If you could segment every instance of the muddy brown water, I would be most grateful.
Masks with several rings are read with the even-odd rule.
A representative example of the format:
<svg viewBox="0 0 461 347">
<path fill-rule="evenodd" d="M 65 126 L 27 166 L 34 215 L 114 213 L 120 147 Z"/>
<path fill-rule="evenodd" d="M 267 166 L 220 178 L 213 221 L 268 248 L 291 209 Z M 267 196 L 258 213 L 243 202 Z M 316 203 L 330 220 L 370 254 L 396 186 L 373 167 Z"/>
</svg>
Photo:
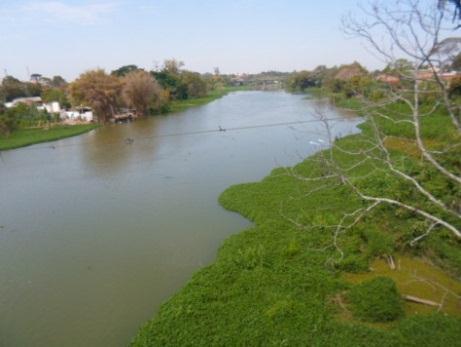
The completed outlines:
<svg viewBox="0 0 461 347">
<path fill-rule="evenodd" d="M 325 131 L 319 122 L 297 123 L 314 120 L 317 103 L 302 96 L 279 92 L 237 92 L 206 105 L 181 113 L 151 118 L 124 125 L 110 125 L 80 136 L 1 153 L 0 170 L 0 346 L 126 346 L 142 324 L 154 316 L 160 305 L 184 285 L 194 272 L 212 262 L 223 239 L 249 226 L 249 222 L 236 214 L 225 211 L 216 203 L 220 193 L 233 184 L 261 179 L 277 166 L 292 165 L 326 145 Z M 327 106 L 327 117 L 335 118 L 333 132 L 339 137 L 356 131 L 357 120 Z"/>
</svg>

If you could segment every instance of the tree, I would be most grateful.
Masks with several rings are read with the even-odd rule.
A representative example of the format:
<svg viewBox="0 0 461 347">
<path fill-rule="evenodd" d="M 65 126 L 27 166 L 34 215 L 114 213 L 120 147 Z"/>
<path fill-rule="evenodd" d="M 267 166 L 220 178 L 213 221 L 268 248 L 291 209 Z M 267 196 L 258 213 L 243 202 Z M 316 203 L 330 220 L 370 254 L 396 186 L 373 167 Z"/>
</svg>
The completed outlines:
<svg viewBox="0 0 461 347">
<path fill-rule="evenodd" d="M 207 92 L 207 85 L 206 83 L 199 73 L 188 71 L 183 71 L 180 78 L 181 84 L 185 89 L 185 98 L 196 98 L 206 96 Z"/>
<path fill-rule="evenodd" d="M 165 61 L 161 70 L 159 71 L 153 71 L 151 72 L 156 81 L 166 90 L 168 90 L 170 95 L 173 99 L 187 99 L 187 87 L 182 84 L 180 74 L 181 70 L 180 69 L 184 64 L 174 59 L 165 60 Z"/>
<path fill-rule="evenodd" d="M 457 195 L 447 196 L 435 188 L 431 182 L 424 179 L 419 172 L 415 172 L 402 165 L 402 157 L 396 158 L 386 144 L 389 136 L 383 125 L 383 120 L 395 124 L 406 124 L 412 127 L 412 142 L 417 148 L 421 156 L 421 169 L 431 173 L 431 179 L 437 179 L 445 185 L 453 187 L 454 191 L 461 191 L 461 173 L 452 156 L 459 157 L 459 144 L 461 140 L 461 123 L 458 104 L 450 98 L 450 83 L 442 77 L 444 58 L 444 51 L 440 49 L 446 39 L 440 39 L 447 36 L 446 10 L 437 8 L 429 3 L 414 0 L 394 1 L 385 3 L 375 1 L 371 8 L 365 11 L 365 20 L 359 20 L 349 17 L 345 22 L 346 31 L 363 39 L 385 60 L 391 65 L 398 61 L 396 53 L 407 57 L 411 60 L 412 69 L 398 70 L 401 78 L 409 82 L 411 87 L 399 91 L 389 90 L 387 96 L 387 105 L 402 104 L 407 111 L 401 113 L 396 119 L 382 113 L 382 108 L 372 104 L 368 105 L 370 123 L 373 127 L 374 141 L 378 153 L 370 158 L 384 164 L 392 175 L 421 197 L 416 201 L 402 199 L 397 196 L 374 196 L 361 189 L 355 180 L 342 172 L 341 180 L 363 199 L 373 205 L 386 204 L 409 211 L 417 215 L 428 223 L 427 231 L 414 240 L 419 240 L 434 230 L 443 229 L 450 231 L 454 236 L 461 238 L 461 212 Z M 451 128 L 446 128 L 446 139 L 453 138 L 455 145 L 451 142 L 439 144 L 436 152 L 428 144 L 424 119 L 435 114 L 438 107 L 442 107 L 444 112 L 451 121 Z M 432 107 L 423 107 L 422 101 L 428 87 L 437 91 L 437 100 Z M 387 34 L 387 40 L 382 40 L 377 33 L 378 29 Z"/>
<path fill-rule="evenodd" d="M 18 121 L 15 116 L 11 111 L 8 110 L 4 113 L 0 113 L 0 135 L 5 136 L 7 136 L 17 128 L 18 122 Z"/>
<path fill-rule="evenodd" d="M 123 77 L 132 72 L 140 70 L 137 65 L 125 65 L 111 72 L 111 75 L 119 77 Z"/>
<path fill-rule="evenodd" d="M 384 98 L 375 103 L 356 89 L 356 96 L 364 106 L 359 109 L 365 120 L 359 149 L 346 142 L 340 144 L 331 137 L 331 124 L 324 112 L 318 110 L 318 118 L 324 124 L 328 137 L 329 148 L 315 159 L 322 163 L 321 174 L 302 175 L 293 170 L 288 170 L 289 174 L 302 181 L 316 182 L 317 187 L 307 195 L 332 186 L 339 186 L 350 194 L 350 199 L 359 202 L 361 207 L 344 212 L 342 217 L 333 225 L 322 225 L 327 230 L 333 230 L 332 245 L 338 252 L 340 261 L 344 256 L 340 241 L 341 235 L 359 226 L 362 221 L 378 210 L 394 215 L 402 214 L 414 221 L 412 227 L 415 231 L 408 241 L 409 245 L 414 246 L 433 233 L 453 236 L 456 241 L 461 239 L 461 126 L 459 102 L 450 97 L 450 83 L 442 73 L 445 59 L 440 48 L 441 43 L 452 31 L 449 25 L 451 18 L 446 16 L 446 10 L 440 9 L 431 1 L 405 0 L 375 0 L 359 17 L 349 16 L 344 19 L 344 28 L 347 34 L 363 39 L 375 53 L 389 66 L 398 66 L 402 56 L 411 61 L 411 68 L 397 69 L 400 78 L 406 81 L 406 85 L 398 88 L 382 88 Z M 434 102 L 426 103 L 424 97 L 428 91 L 437 95 Z M 315 228 L 315 225 L 303 225 L 303 228 Z"/>
<path fill-rule="evenodd" d="M 318 86 L 317 81 L 310 71 L 301 71 L 297 72 L 294 72 L 290 77 L 287 82 L 288 86 L 289 89 L 293 91 L 303 91 L 308 88 Z"/>
<path fill-rule="evenodd" d="M 438 0 L 439 4 L 439 9 L 444 10 L 445 10 L 447 2 L 448 3 L 452 3 L 450 4 L 454 5 L 453 17 L 453 21 L 454 21 L 458 18 L 459 19 L 461 19 L 461 0 Z"/>
<path fill-rule="evenodd" d="M 127 74 L 123 79 L 122 97 L 127 106 L 134 108 L 142 115 L 146 115 L 151 105 L 159 101 L 162 95 L 162 89 L 155 79 L 147 72 L 139 70 L 137 71 L 133 71 Z"/>
<path fill-rule="evenodd" d="M 62 106 L 60 107 L 68 108 L 70 107 L 70 103 L 65 92 L 61 89 L 57 88 L 48 88 L 42 92 L 42 100 L 47 103 L 54 102 L 58 102 Z"/>
<path fill-rule="evenodd" d="M 393 74 L 399 74 L 410 73 L 413 69 L 413 64 L 407 59 L 400 58 L 393 61 L 389 62 L 385 69 L 384 68 L 383 72 Z"/>
<path fill-rule="evenodd" d="M 50 85 L 55 88 L 65 88 L 68 84 L 66 80 L 62 77 L 58 75 L 52 78 L 51 81 Z"/>
<path fill-rule="evenodd" d="M 451 65 L 451 69 L 455 70 L 456 71 L 461 71 L 461 53 L 460 53 L 452 60 Z"/>
<path fill-rule="evenodd" d="M 120 94 L 122 87 L 120 79 L 115 76 L 109 75 L 102 69 L 97 69 L 81 74 L 77 80 L 70 84 L 69 88 L 70 94 L 74 104 L 86 104 L 93 108 L 99 121 L 104 122 L 114 115 L 117 106 L 120 98 Z"/>
<path fill-rule="evenodd" d="M 176 75 L 180 73 L 181 69 L 184 65 L 184 62 L 180 61 L 177 60 L 173 58 L 174 59 L 168 59 L 164 61 L 163 69 L 162 70 L 171 74 Z"/>
<path fill-rule="evenodd" d="M 11 76 L 6 76 L 3 80 L 1 85 L 2 93 L 4 97 L 5 101 L 9 102 L 19 97 L 23 97 L 27 96 L 27 93 L 25 87 L 23 83 L 17 79 Z"/>
</svg>

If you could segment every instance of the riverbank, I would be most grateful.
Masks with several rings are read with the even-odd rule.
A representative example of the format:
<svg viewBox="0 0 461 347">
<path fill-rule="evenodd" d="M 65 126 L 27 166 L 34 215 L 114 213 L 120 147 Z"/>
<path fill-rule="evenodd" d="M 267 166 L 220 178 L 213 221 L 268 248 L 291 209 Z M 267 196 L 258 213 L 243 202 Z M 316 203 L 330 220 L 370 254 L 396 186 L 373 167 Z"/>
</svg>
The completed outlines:
<svg viewBox="0 0 461 347">
<path fill-rule="evenodd" d="M 20 129 L 15 131 L 8 136 L 0 136 L 0 150 L 8 150 L 22 147 L 40 143 L 53 141 L 82 134 L 92 130 L 99 126 L 96 124 L 82 124 L 80 125 L 61 125 L 53 126 L 48 129 L 40 128 Z"/>
<path fill-rule="evenodd" d="M 454 276 L 461 274 L 461 254 L 459 242 L 444 232 L 433 233 L 415 248 L 409 247 L 409 241 L 424 231 L 424 226 L 414 214 L 381 206 L 368 215 L 354 228 L 340 235 L 335 242 L 332 228 L 344 215 L 364 206 L 351 189 L 332 179 L 321 181 L 302 180 L 298 177 L 326 175 L 320 152 L 302 162 L 291 170 L 284 168 L 277 169 L 260 182 L 237 185 L 230 188 L 221 195 L 220 202 L 226 209 L 237 212 L 254 222 L 255 226 L 228 239 L 220 249 L 215 263 L 198 272 L 184 288 L 163 305 L 156 317 L 140 330 L 132 346 L 220 345 L 225 346 L 250 345 L 387 346 L 459 346 L 461 342 L 461 308 L 456 304 L 461 290 L 456 280 L 451 288 L 455 295 L 455 305 L 429 308 L 423 315 L 410 304 L 397 301 L 403 310 L 388 323 L 371 323 L 350 315 L 354 308 L 348 300 L 348 293 L 357 286 L 344 275 L 351 273 L 372 273 L 373 278 L 384 274 L 378 271 L 367 272 L 377 259 L 384 259 L 391 254 L 398 263 L 402 255 L 423 257 L 441 265 Z M 349 174 L 367 176 L 360 187 L 366 191 L 384 194 L 395 191 L 409 199 L 412 193 L 389 175 L 384 167 L 366 161 L 352 170 Z M 383 122 L 382 127 L 391 140 L 386 144 L 395 156 L 406 154 L 407 165 L 421 165 L 412 146 L 412 131 L 406 126 Z M 448 140 L 446 129 L 450 123 L 449 118 L 441 114 L 424 119 L 423 133 L 435 144 Z M 366 151 L 372 125 L 364 122 L 361 134 L 346 137 L 336 142 L 341 148 L 355 152 Z M 344 152 L 335 150 L 334 154 L 339 163 L 349 166 L 363 161 L 363 157 L 352 157 Z M 422 259 L 424 271 L 417 273 L 422 283 L 440 270 Z M 406 294 L 404 284 L 415 279 L 396 275 L 395 282 L 402 295 Z M 427 294 L 427 288 L 419 284 L 411 294 L 423 297 Z M 369 295 L 361 298 L 361 306 L 367 306 Z"/>
<path fill-rule="evenodd" d="M 176 100 L 172 101 L 166 114 L 173 113 L 182 112 L 190 108 L 195 107 L 201 106 L 207 104 L 228 94 L 232 92 L 246 90 L 245 88 L 241 87 L 225 87 L 225 88 L 213 90 L 207 96 L 199 98 L 195 98 L 182 100 Z"/>
<path fill-rule="evenodd" d="M 31 145 L 40 143 L 53 141 L 83 134 L 96 128 L 100 125 L 94 124 L 84 124 L 80 125 L 61 125 L 53 126 L 48 129 L 42 128 L 20 129 L 15 131 L 8 136 L 0 136 L 0 150 L 9 150 Z M 190 108 L 204 105 L 224 96 L 231 92 L 245 90 L 240 87 L 228 87 L 221 89 L 212 91 L 205 97 L 192 99 L 172 101 L 168 111 L 166 114 L 173 113 L 182 112 Z"/>
</svg>

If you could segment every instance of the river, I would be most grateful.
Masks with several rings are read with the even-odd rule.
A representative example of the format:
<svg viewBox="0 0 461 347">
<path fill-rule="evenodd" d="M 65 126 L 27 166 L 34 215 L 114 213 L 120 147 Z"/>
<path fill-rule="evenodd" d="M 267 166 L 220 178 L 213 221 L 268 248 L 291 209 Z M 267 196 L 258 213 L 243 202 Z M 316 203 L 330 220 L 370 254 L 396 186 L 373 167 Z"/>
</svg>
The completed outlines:
<svg viewBox="0 0 461 347">
<path fill-rule="evenodd" d="M 225 211 L 217 204 L 218 194 L 233 184 L 261 179 L 277 166 L 292 165 L 325 145 L 325 132 L 320 122 L 315 122 L 318 103 L 303 96 L 279 92 L 255 92 L 232 93 L 207 105 L 176 114 L 148 118 L 128 124 L 106 126 L 81 136 L 0 153 L 0 346 L 54 347 L 69 346 L 126 346 L 142 324 L 152 317 L 161 304 L 184 285 L 194 272 L 212 262 L 220 245 L 225 238 L 249 226 L 249 222 L 236 214 Z M 357 120 L 324 105 L 329 118 L 339 118 L 333 124 L 333 133 L 339 137 L 356 131 Z"/>
</svg>

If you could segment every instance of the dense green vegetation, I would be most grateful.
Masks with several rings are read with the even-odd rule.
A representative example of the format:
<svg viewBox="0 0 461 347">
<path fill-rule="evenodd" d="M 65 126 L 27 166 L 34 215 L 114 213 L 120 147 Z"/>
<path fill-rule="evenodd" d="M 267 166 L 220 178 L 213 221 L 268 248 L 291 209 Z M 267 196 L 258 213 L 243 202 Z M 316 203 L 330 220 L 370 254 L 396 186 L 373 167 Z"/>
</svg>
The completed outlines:
<svg viewBox="0 0 461 347">
<path fill-rule="evenodd" d="M 164 113 L 172 113 L 181 112 L 189 108 L 194 107 L 201 106 L 213 101 L 219 98 L 224 96 L 229 93 L 235 91 L 245 90 L 245 87 L 225 87 L 220 89 L 216 89 L 208 93 L 208 95 L 202 97 L 189 99 L 179 100 L 172 101 L 168 106 Z"/>
<path fill-rule="evenodd" d="M 228 239 L 220 249 L 215 263 L 195 274 L 186 287 L 163 305 L 156 318 L 143 327 L 133 342 L 133 346 L 307 345 L 328 346 L 461 346 L 461 319 L 438 314 L 436 308 L 430 315 L 391 315 L 399 318 L 389 327 L 365 325 L 358 320 L 343 320 L 336 316 L 342 309 L 335 299 L 351 286 L 340 274 L 346 272 L 367 271 L 371 261 L 377 257 L 402 253 L 424 255 L 441 264 L 452 273 L 461 274 L 461 259 L 460 242 L 443 230 L 434 233 L 416 247 L 411 247 L 408 242 L 425 231 L 425 223 L 413 213 L 383 205 L 364 217 L 355 227 L 340 234 L 335 247 L 333 225 L 337 224 L 344 214 L 365 205 L 347 186 L 340 184 L 335 178 L 318 181 L 301 180 L 297 176 L 308 177 L 329 174 L 321 159 L 329 152 L 321 152 L 307 159 L 291 170 L 284 168 L 277 169 L 261 182 L 237 185 L 226 190 L 220 198 L 221 204 L 228 209 L 240 213 L 254 222 L 255 226 Z M 382 119 L 381 128 L 394 140 L 387 143 L 394 156 L 401 156 L 405 164 L 420 172 L 425 184 L 438 185 L 446 194 L 447 200 L 461 193 L 452 185 L 449 190 L 436 174 L 417 159 L 417 153 L 412 146 L 414 135 L 411 128 Z M 414 189 L 394 177 L 377 162 L 365 162 L 355 168 L 354 173 L 364 175 L 356 183 L 368 193 L 399 194 L 404 199 L 420 199 Z M 457 135 L 450 130 L 450 122 L 447 116 L 440 112 L 424 120 L 423 131 L 427 139 L 437 143 L 454 140 Z M 358 152 L 368 149 L 369 137 L 372 131 L 370 123 L 363 123 L 362 133 L 337 140 L 338 147 Z M 350 166 L 364 159 L 336 150 L 333 154 L 338 162 Z M 405 106 L 397 104 L 387 109 L 388 114 L 398 116 Z M 459 166 L 461 154 L 458 149 L 457 154 L 443 160 Z M 368 306 L 370 298 L 359 296 L 354 300 L 357 306 Z"/>
<path fill-rule="evenodd" d="M 357 318 L 372 322 L 383 322 L 392 321 L 401 317 L 404 313 L 402 306 L 402 299 L 394 281 L 387 277 L 377 277 L 371 280 L 363 282 L 352 287 L 347 296 L 351 304 L 353 314 Z"/>
<path fill-rule="evenodd" d="M 79 135 L 99 127 L 95 124 L 83 124 L 81 125 L 74 125 L 70 126 L 62 125 L 55 125 L 49 128 L 30 128 L 20 129 L 5 137 L 0 137 L 0 150 L 7 150 L 26 146 L 39 143 L 53 141 L 68 137 Z"/>
</svg>

